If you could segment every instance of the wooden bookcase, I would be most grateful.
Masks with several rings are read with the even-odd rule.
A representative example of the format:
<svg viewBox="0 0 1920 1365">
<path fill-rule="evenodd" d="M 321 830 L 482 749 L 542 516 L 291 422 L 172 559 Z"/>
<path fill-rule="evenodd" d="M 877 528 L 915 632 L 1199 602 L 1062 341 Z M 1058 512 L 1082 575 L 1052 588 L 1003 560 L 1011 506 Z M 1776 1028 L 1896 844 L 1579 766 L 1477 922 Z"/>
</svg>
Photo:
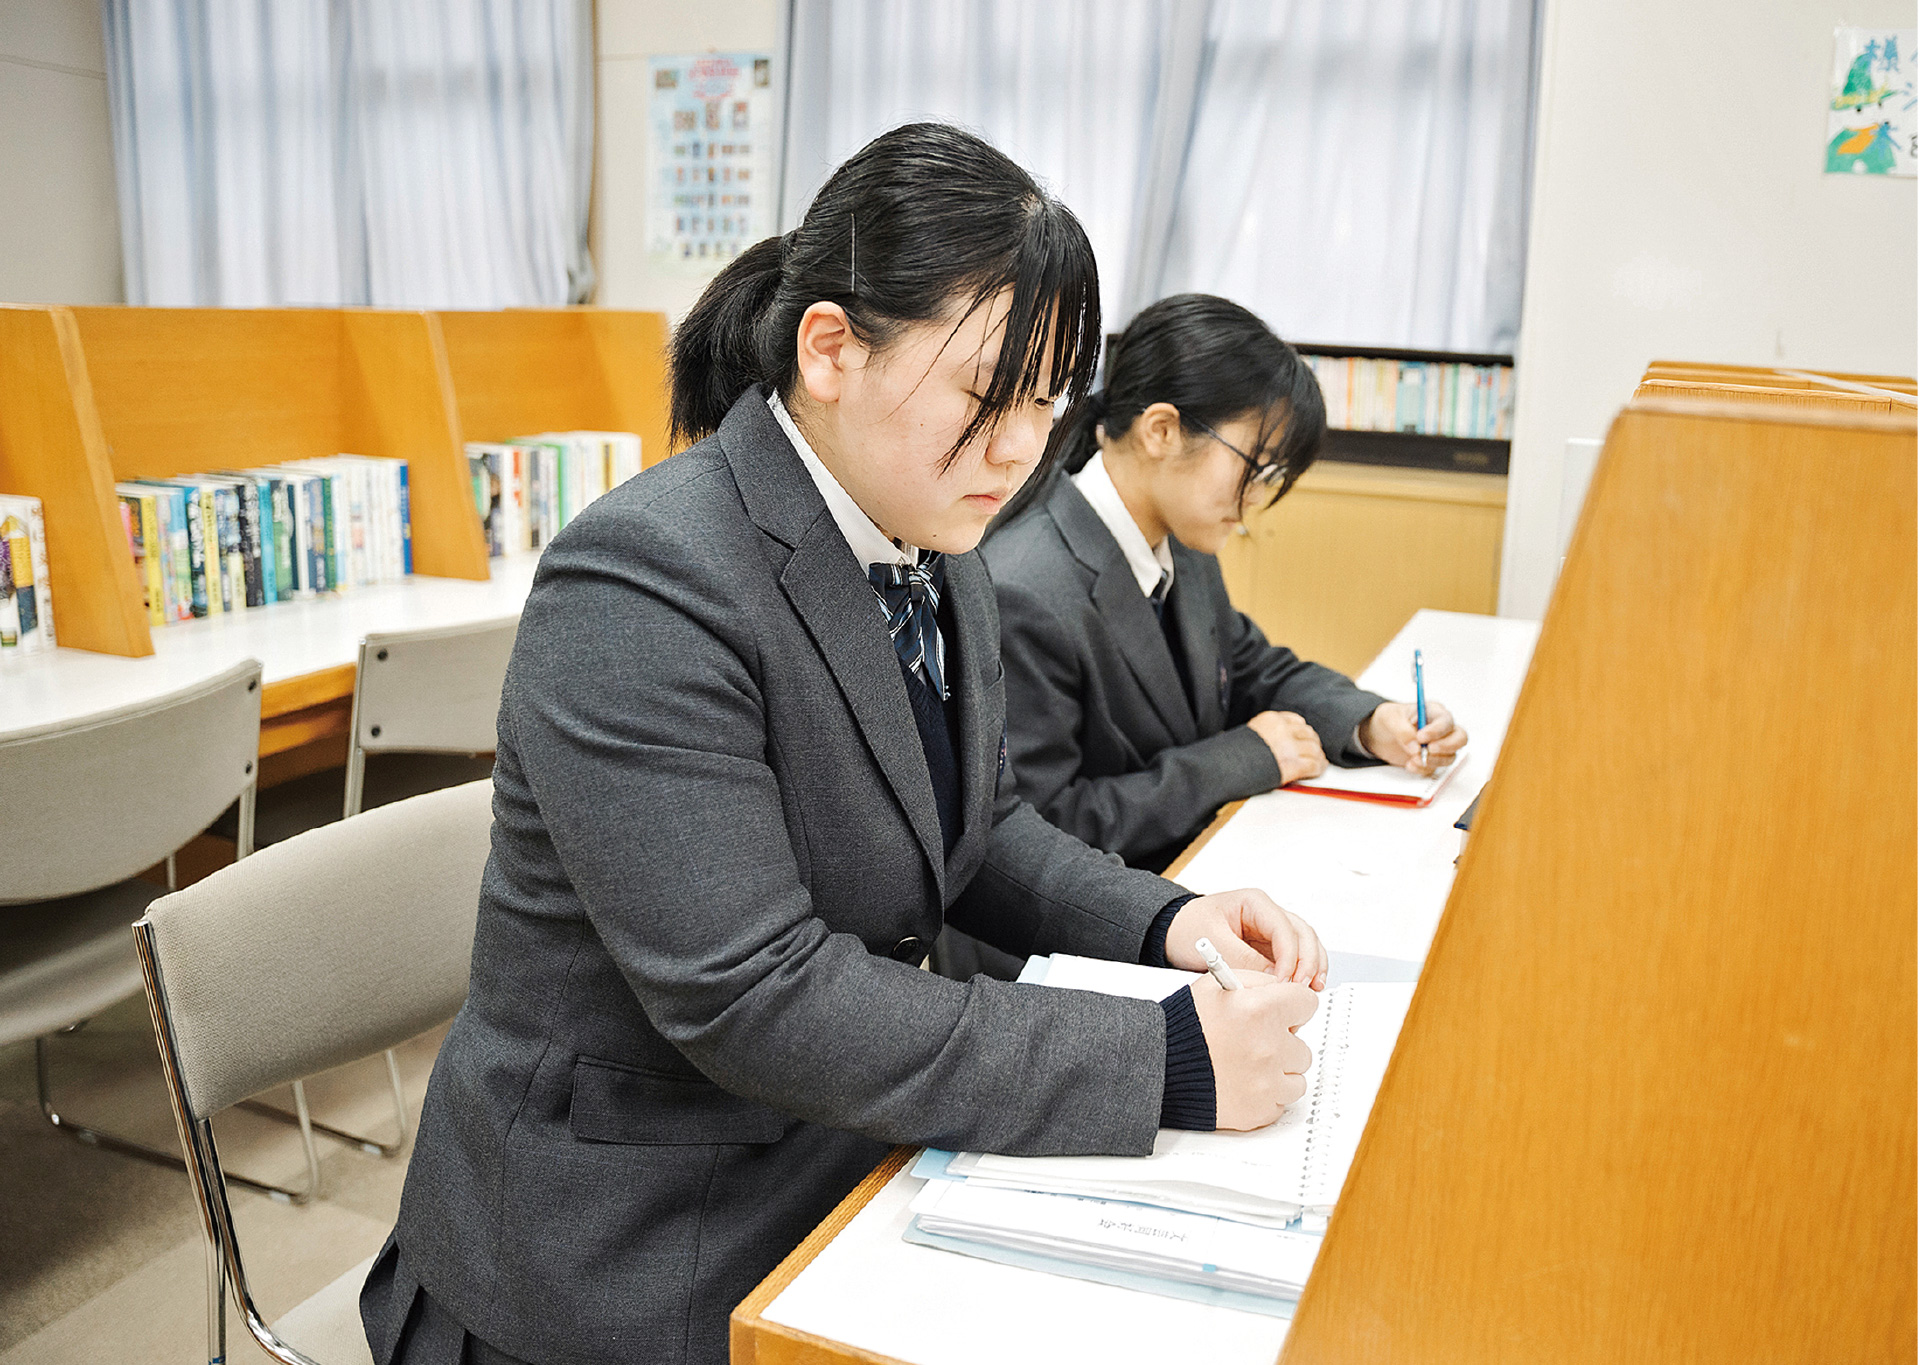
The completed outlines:
<svg viewBox="0 0 1920 1365">
<path fill-rule="evenodd" d="M 125 656 L 148 656 L 154 647 L 113 491 L 115 481 L 254 465 L 345 452 L 408 459 L 415 573 L 484 580 L 490 569 L 462 446 L 467 439 L 500 439 L 547 429 L 590 428 L 638 431 L 650 463 L 666 454 L 665 319 L 657 314 L 571 309 L 454 313 L 352 309 L 180 309 L 113 307 L 0 306 L 0 491 L 40 497 L 45 511 L 56 627 L 61 645 Z M 321 690 L 331 696 L 344 681 L 334 676 Z"/>
</svg>

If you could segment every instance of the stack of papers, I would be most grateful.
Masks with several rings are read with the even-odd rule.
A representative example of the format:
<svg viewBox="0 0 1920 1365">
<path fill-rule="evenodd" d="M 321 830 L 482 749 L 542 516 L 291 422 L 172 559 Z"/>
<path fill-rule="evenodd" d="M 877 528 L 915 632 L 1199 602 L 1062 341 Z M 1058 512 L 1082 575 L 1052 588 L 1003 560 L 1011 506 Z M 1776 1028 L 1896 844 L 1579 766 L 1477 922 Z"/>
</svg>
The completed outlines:
<svg viewBox="0 0 1920 1365">
<path fill-rule="evenodd" d="M 1270 1127 L 1250 1133 L 1199 1133 L 1162 1129 L 1149 1157 L 1014 1157 L 969 1153 L 928 1153 L 915 1173 L 933 1177 L 915 1201 L 906 1239 L 1001 1261 L 1284 1316 L 1300 1293 L 1377 1093 L 1414 988 L 1410 983 L 1352 983 L 1327 992 L 1313 1020 L 1297 1032 L 1315 1053 L 1306 1095 Z M 1158 1000 L 1196 979 L 1185 973 L 1059 955 L 1031 966 L 1023 981 Z"/>
</svg>

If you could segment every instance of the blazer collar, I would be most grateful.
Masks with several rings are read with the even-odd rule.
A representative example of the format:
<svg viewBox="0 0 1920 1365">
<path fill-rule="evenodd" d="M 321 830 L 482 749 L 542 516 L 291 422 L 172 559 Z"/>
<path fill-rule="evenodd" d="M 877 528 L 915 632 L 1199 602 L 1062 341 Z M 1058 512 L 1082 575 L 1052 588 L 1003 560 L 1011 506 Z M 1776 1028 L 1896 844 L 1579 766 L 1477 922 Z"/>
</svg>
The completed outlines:
<svg viewBox="0 0 1920 1365">
<path fill-rule="evenodd" d="M 766 405 L 766 392 L 756 386 L 736 401 L 716 434 L 750 519 L 767 534 L 793 551 L 780 574 L 780 585 L 831 671 L 876 762 L 901 805 L 944 894 L 946 872 L 943 841 L 930 778 L 891 638 L 867 577 L 793 447 Z"/>
<path fill-rule="evenodd" d="M 1121 654 L 1177 744 L 1190 744 L 1199 738 L 1194 710 L 1188 703 L 1158 619 L 1111 532 L 1069 478 L 1061 476 L 1045 503 L 1071 554 L 1095 575 L 1089 593 L 1120 647 Z M 1176 567 L 1173 587 L 1178 592 L 1187 573 Z"/>
</svg>

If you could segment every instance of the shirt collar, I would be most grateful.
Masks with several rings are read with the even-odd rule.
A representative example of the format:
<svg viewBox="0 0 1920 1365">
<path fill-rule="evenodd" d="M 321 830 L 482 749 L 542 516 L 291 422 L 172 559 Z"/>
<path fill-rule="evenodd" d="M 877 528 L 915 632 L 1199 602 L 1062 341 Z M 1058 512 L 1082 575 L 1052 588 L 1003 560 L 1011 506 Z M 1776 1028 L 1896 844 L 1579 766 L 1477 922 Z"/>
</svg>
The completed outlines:
<svg viewBox="0 0 1920 1365">
<path fill-rule="evenodd" d="M 1164 573 L 1171 582 L 1173 566 L 1169 537 L 1163 537 L 1158 546 L 1151 546 L 1126 507 L 1105 466 L 1103 453 L 1097 453 L 1071 480 L 1086 499 L 1117 542 L 1143 595 L 1152 596 Z"/>
<path fill-rule="evenodd" d="M 864 565 L 916 565 L 919 552 L 912 547 L 903 548 L 891 541 L 859 506 L 822 461 L 793 421 L 776 391 L 768 396 L 767 404 L 775 419 L 790 441 L 823 499 L 836 524 L 856 557 Z"/>
</svg>

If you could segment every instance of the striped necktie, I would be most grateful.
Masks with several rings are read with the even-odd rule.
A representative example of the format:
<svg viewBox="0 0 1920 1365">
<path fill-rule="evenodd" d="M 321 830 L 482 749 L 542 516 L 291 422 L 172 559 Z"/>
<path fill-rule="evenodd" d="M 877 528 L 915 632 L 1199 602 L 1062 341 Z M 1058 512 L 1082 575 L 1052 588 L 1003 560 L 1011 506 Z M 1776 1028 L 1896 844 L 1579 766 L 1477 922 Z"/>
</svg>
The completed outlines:
<svg viewBox="0 0 1920 1365">
<path fill-rule="evenodd" d="M 868 567 L 869 581 L 886 615 L 888 628 L 898 657 L 906 668 L 924 680 L 944 702 L 948 695 L 942 675 L 937 615 L 944 578 L 943 556 L 938 552 L 924 552 L 918 566 L 873 564 Z"/>
</svg>

